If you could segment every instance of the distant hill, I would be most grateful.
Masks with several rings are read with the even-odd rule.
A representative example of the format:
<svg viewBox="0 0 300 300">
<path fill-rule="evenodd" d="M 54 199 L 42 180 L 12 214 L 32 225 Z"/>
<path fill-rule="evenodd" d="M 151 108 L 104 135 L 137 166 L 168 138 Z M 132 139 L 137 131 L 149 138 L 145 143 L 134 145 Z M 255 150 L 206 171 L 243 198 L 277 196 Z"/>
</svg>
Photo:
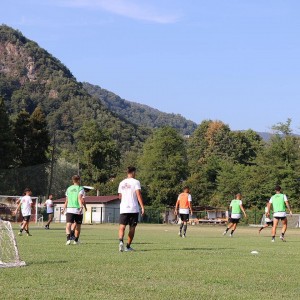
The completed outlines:
<svg viewBox="0 0 300 300">
<path fill-rule="evenodd" d="M 111 111 L 97 98 L 90 95 L 83 87 L 81 83 L 77 81 L 68 68 L 36 43 L 28 39 L 20 32 L 5 25 L 0 25 L 0 95 L 4 98 L 6 106 L 11 116 L 17 114 L 20 110 L 25 109 L 31 113 L 39 104 L 46 116 L 47 121 L 51 134 L 55 129 L 58 142 L 62 145 L 72 145 L 74 142 L 74 135 L 80 128 L 85 120 L 94 119 L 100 124 L 102 128 L 109 130 L 113 137 L 117 142 L 122 150 L 129 150 L 133 147 L 138 147 L 146 138 L 151 133 L 150 129 L 142 128 Z"/>
<path fill-rule="evenodd" d="M 263 132 L 257 132 L 257 134 L 259 134 L 263 140 L 267 142 L 268 141 L 269 141 L 274 134 L 275 133 Z M 298 137 L 300 137 L 300 135 L 296 134 L 293 134 L 293 136 Z M 281 136 L 283 136 L 282 134 Z"/>
<path fill-rule="evenodd" d="M 88 92 L 90 94 L 98 99 L 111 111 L 125 118 L 138 125 L 154 128 L 158 128 L 164 126 L 170 126 L 176 129 L 180 132 L 185 135 L 191 135 L 198 125 L 195 122 L 188 120 L 179 114 L 171 114 L 162 112 L 157 109 L 152 108 L 146 105 L 141 104 L 123 99 L 114 93 L 95 85 L 85 82 L 84 81 L 83 86 Z"/>
</svg>

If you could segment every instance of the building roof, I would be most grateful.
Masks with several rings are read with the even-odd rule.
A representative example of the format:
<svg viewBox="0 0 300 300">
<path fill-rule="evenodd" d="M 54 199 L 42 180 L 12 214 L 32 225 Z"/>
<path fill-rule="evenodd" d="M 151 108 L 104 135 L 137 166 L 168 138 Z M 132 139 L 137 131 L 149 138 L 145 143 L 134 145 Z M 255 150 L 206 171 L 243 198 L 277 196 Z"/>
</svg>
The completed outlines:
<svg viewBox="0 0 300 300">
<path fill-rule="evenodd" d="M 88 204 L 94 204 L 107 203 L 112 201 L 119 200 L 119 199 L 118 195 L 111 195 L 109 196 L 87 196 L 84 198 L 87 205 Z M 65 202 L 66 198 L 65 196 L 64 198 L 62 198 L 54 200 L 53 201 L 54 204 L 60 204 Z"/>
</svg>

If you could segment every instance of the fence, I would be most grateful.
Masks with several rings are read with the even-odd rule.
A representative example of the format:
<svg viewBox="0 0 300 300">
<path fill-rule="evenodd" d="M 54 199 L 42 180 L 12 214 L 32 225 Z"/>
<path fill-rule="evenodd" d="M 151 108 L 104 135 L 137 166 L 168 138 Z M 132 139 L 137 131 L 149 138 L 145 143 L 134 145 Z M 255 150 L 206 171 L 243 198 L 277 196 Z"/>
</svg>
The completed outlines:
<svg viewBox="0 0 300 300">
<path fill-rule="evenodd" d="M 21 194 L 26 187 L 30 187 L 34 195 L 45 195 L 49 193 L 55 194 L 57 196 L 64 195 L 67 186 L 69 186 L 71 177 L 78 172 L 78 167 L 61 159 L 54 162 L 52 167 L 50 163 L 41 164 L 33 166 L 24 167 L 13 169 L 0 169 L 0 194 L 9 195 Z"/>
</svg>

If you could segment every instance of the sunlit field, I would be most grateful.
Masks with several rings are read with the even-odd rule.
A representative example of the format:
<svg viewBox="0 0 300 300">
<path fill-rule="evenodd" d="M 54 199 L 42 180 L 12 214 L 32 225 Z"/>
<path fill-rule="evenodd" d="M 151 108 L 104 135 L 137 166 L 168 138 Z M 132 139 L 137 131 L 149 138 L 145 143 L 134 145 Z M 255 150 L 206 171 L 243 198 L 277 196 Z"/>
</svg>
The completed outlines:
<svg viewBox="0 0 300 300">
<path fill-rule="evenodd" d="M 225 226 L 189 226 L 186 239 L 178 237 L 178 225 L 138 225 L 133 245 L 134 252 L 118 252 L 118 225 L 83 225 L 80 245 L 65 245 L 64 224 L 54 224 L 49 231 L 31 224 L 32 237 L 17 236 L 18 226 L 14 225 L 15 232 L 21 258 L 26 262 L 27 267 L 0 269 L 0 299 L 283 299 L 300 299 L 300 287 L 298 278 L 300 262 L 300 230 L 289 229 L 286 235 L 287 243 L 280 241 L 279 232 L 275 243 L 271 243 L 270 228 L 264 229 L 259 236 L 257 228 L 239 226 L 234 237 L 222 236 Z M 250 252 L 254 250 L 259 251 L 255 256 Z"/>
</svg>

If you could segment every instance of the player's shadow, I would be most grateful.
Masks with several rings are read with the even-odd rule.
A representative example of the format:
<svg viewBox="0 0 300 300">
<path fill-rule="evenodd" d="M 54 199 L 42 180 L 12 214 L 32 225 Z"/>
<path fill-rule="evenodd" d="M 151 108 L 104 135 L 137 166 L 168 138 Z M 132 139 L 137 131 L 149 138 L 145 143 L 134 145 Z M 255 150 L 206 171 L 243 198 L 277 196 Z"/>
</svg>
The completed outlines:
<svg viewBox="0 0 300 300">
<path fill-rule="evenodd" d="M 93 245 L 108 244 L 112 244 L 111 241 L 114 241 L 113 245 L 114 244 L 116 244 L 116 239 L 102 239 L 100 240 L 94 241 L 90 241 L 86 243 L 82 243 L 85 244 Z M 138 245 L 136 244 L 140 245 L 149 245 L 154 244 L 156 243 L 148 242 L 138 242 L 133 244 Z"/>
<path fill-rule="evenodd" d="M 69 263 L 69 261 L 65 260 L 46 260 L 42 261 L 34 261 L 32 264 L 37 265 L 42 265 L 57 264 L 62 264 Z M 31 263 L 30 262 L 26 262 L 26 263 L 27 266 L 31 265 Z"/>
<path fill-rule="evenodd" d="M 231 250 L 235 248 L 209 248 L 193 247 L 189 248 L 185 247 L 183 248 L 176 248 L 154 249 L 148 249 L 138 250 L 139 252 L 143 252 L 160 251 L 205 251 L 203 252 L 211 251 L 218 252 L 222 250 Z"/>
</svg>

